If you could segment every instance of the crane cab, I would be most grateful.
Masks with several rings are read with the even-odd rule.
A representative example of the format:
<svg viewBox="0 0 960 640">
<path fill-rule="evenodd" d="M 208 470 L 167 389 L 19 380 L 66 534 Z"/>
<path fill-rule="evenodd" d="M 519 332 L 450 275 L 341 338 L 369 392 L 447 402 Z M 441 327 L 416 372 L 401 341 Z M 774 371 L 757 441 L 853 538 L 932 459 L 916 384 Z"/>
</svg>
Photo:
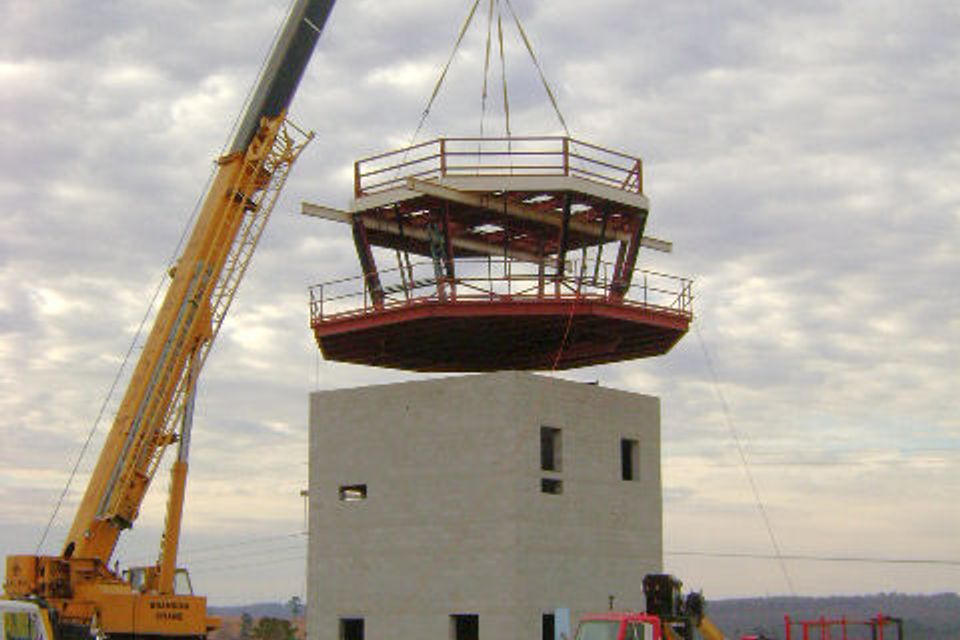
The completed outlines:
<svg viewBox="0 0 960 640">
<path fill-rule="evenodd" d="M 142 593 L 157 592 L 159 583 L 159 568 L 155 566 L 145 566 L 143 567 L 131 567 L 123 571 L 123 579 L 130 584 L 134 590 Z M 194 595 L 192 585 L 188 571 L 184 568 L 177 568 L 174 575 L 173 595 Z"/>
<path fill-rule="evenodd" d="M 53 640 L 53 633 L 48 612 L 35 603 L 12 600 L 0 600 L 0 640 Z"/>
</svg>

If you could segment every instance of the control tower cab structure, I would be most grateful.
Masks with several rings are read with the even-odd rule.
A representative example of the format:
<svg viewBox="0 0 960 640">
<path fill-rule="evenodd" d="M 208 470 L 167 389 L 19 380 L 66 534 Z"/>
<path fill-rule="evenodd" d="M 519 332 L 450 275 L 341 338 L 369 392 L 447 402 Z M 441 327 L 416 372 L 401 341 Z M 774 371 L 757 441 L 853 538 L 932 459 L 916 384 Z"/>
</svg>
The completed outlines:
<svg viewBox="0 0 960 640">
<path fill-rule="evenodd" d="M 303 202 L 303 213 L 350 225 L 362 274 L 311 288 L 311 326 L 325 359 L 414 371 L 560 370 L 664 354 L 687 332 L 693 314 L 690 280 L 635 268 L 641 247 L 669 252 L 671 243 L 644 236 L 649 211 L 641 159 L 568 137 L 442 138 L 360 160 L 354 164 L 354 197 L 348 211 Z M 380 266 L 386 258 L 395 264 Z"/>
</svg>

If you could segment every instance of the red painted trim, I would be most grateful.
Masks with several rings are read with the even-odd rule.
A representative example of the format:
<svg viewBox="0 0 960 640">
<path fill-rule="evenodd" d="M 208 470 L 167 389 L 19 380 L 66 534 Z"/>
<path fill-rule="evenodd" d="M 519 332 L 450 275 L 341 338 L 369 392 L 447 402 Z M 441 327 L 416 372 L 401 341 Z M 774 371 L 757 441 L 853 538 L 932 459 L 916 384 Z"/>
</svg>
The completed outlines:
<svg viewBox="0 0 960 640">
<path fill-rule="evenodd" d="M 403 306 L 363 312 L 359 315 L 346 314 L 311 323 L 318 338 L 319 337 L 414 321 L 426 318 L 465 318 L 543 316 L 579 317 L 596 316 L 683 331 L 688 329 L 691 316 L 672 310 L 598 300 L 583 299 L 578 302 L 573 299 L 568 300 L 546 299 L 501 300 L 486 302 L 465 300 L 461 297 L 454 301 L 443 302 L 433 299 L 413 300 Z"/>
</svg>

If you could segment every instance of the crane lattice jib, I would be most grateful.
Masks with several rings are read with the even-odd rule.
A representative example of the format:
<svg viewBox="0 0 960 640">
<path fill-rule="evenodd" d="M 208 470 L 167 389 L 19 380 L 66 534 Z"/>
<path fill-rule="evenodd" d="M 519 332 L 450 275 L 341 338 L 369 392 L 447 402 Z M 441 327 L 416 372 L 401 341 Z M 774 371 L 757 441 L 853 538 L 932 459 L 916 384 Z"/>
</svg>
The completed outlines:
<svg viewBox="0 0 960 640">
<path fill-rule="evenodd" d="M 167 446 L 175 441 L 174 432 L 185 405 L 189 385 L 187 381 L 188 361 L 193 358 L 194 374 L 198 373 L 218 332 L 293 163 L 310 138 L 285 121 L 283 115 L 263 119 L 261 127 L 245 153 L 230 154 L 219 161 L 220 166 L 186 248 L 174 270 L 170 286 L 119 409 L 116 420 L 68 538 L 64 554 L 107 559 L 111 554 L 119 531 L 131 525 Z"/>
<path fill-rule="evenodd" d="M 265 186 L 249 197 L 240 226 L 227 254 L 222 273 L 210 292 L 210 338 L 201 343 L 195 357 L 194 376 L 199 374 L 226 315 L 293 164 L 302 150 L 312 138 L 312 134 L 305 134 L 289 122 L 284 122 L 278 132 L 270 151 L 257 168 L 255 161 L 248 161 L 248 174 L 254 176 L 259 173 L 270 176 Z M 162 457 L 166 444 L 172 441 L 170 437 L 181 420 L 189 391 L 188 375 L 185 368 L 180 373 L 171 405 L 163 419 L 163 428 L 148 466 L 148 476 L 152 478 Z"/>
</svg>

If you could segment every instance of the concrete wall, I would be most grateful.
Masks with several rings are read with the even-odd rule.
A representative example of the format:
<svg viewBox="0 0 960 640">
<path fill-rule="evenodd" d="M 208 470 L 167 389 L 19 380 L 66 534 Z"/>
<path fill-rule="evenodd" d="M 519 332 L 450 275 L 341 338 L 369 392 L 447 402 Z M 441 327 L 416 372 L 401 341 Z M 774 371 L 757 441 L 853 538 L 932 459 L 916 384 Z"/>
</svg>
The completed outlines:
<svg viewBox="0 0 960 640">
<path fill-rule="evenodd" d="M 642 575 L 662 568 L 662 512 L 659 458 L 659 401 L 654 398 L 518 372 L 500 373 L 313 393 L 310 405 L 310 512 L 308 628 L 310 640 L 337 639 L 339 618 L 363 617 L 367 639 L 451 639 L 450 614 L 479 614 L 481 639 L 540 638 L 541 614 L 559 607 L 571 607 L 574 616 L 587 610 L 605 610 L 613 594 L 619 607 L 642 607 Z M 561 471 L 548 473 L 540 470 L 540 426 L 562 429 Z M 634 482 L 621 480 L 620 440 L 623 436 L 640 441 L 640 479 Z M 354 503 L 339 500 L 340 485 L 366 484 L 368 498 Z M 545 477 L 563 480 L 562 495 L 543 494 L 540 482 Z"/>
</svg>

